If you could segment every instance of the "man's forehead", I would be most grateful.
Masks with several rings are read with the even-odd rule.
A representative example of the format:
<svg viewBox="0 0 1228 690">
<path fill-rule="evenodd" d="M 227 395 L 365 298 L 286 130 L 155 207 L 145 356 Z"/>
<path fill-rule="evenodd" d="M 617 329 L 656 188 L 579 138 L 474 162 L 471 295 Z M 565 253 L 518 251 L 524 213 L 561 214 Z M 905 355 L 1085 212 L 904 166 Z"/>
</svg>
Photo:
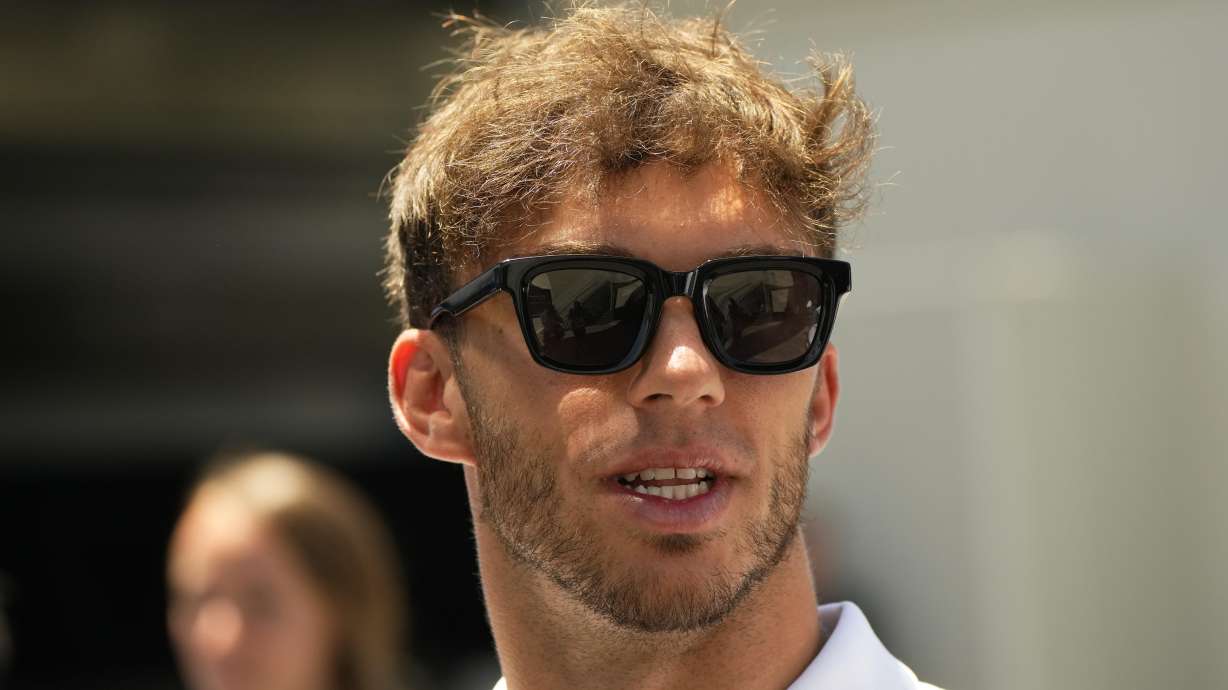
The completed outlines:
<svg viewBox="0 0 1228 690">
<path fill-rule="evenodd" d="M 606 186 L 597 198 L 574 196 L 551 208 L 527 233 L 497 250 L 489 263 L 510 257 L 555 254 L 599 254 L 632 256 L 652 261 L 672 270 L 687 270 L 707 260 L 729 256 L 760 254 L 806 254 L 800 233 L 788 231 L 789 223 L 762 195 L 738 181 L 728 170 L 714 163 L 688 175 L 665 164 L 652 164 L 627 173 Z"/>
</svg>

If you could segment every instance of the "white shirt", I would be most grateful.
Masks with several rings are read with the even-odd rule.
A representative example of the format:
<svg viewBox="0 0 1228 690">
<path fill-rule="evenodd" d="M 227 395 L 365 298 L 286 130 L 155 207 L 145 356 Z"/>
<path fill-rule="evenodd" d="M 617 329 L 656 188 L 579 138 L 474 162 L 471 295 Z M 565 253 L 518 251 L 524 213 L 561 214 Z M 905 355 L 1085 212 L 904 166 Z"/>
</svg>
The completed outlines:
<svg viewBox="0 0 1228 690">
<path fill-rule="evenodd" d="M 876 636 L 861 610 L 851 601 L 821 605 L 818 610 L 822 628 L 829 634 L 818 655 L 787 690 L 941 690 L 934 686 L 920 682 L 909 668 L 890 654 Z M 506 681 L 501 678 L 492 690 L 507 690 Z"/>
<path fill-rule="evenodd" d="M 860 609 L 850 601 L 819 606 L 822 629 L 829 634 L 818 655 L 795 681 L 789 686 L 788 690 L 940 690 L 934 686 L 920 682 L 909 668 L 892 656 L 877 637 Z"/>
</svg>

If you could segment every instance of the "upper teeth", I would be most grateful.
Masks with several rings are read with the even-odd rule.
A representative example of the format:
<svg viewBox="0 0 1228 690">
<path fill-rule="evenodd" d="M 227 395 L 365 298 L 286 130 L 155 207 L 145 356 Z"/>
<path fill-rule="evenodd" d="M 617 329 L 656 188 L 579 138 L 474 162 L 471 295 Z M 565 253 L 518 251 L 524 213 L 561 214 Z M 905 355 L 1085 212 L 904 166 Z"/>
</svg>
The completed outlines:
<svg viewBox="0 0 1228 690">
<path fill-rule="evenodd" d="M 709 485 L 703 481 L 682 485 L 653 486 L 637 485 L 634 490 L 637 493 L 658 496 L 669 499 L 683 499 L 692 497 L 710 490 Z"/>
<path fill-rule="evenodd" d="M 650 468 L 636 473 L 622 474 L 622 479 L 628 482 L 634 481 L 638 478 L 643 481 L 676 479 L 705 479 L 715 475 L 703 468 Z"/>
<path fill-rule="evenodd" d="M 646 482 L 657 480 L 698 480 L 685 484 L 663 485 L 648 485 L 636 483 L 632 489 L 637 493 L 658 496 L 668 499 L 686 499 L 709 491 L 711 487 L 710 479 L 715 479 L 715 475 L 706 469 L 698 468 L 652 468 L 633 473 L 625 474 L 620 477 L 626 483 L 631 484 L 637 481 Z"/>
</svg>

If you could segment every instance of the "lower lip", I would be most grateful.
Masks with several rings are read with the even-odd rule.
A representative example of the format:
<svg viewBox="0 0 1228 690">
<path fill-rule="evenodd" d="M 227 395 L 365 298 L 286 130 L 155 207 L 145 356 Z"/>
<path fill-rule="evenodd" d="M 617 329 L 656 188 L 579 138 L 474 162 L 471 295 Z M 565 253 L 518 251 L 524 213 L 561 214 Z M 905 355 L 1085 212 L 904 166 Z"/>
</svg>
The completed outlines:
<svg viewBox="0 0 1228 690">
<path fill-rule="evenodd" d="M 728 506 L 732 486 L 729 479 L 719 479 L 713 482 L 709 491 L 686 499 L 668 499 L 647 494 L 640 494 L 628 489 L 615 479 L 610 479 L 611 489 L 606 495 L 618 504 L 618 509 L 628 512 L 633 520 L 649 530 L 665 533 L 697 533 L 712 528 Z"/>
</svg>

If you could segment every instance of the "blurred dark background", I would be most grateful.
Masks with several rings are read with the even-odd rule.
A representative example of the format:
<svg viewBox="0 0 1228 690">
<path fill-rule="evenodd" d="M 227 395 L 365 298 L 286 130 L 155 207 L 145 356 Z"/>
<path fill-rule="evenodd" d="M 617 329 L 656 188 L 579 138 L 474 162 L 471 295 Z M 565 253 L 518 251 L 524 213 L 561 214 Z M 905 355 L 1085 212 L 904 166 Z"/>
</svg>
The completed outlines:
<svg viewBox="0 0 1228 690">
<path fill-rule="evenodd" d="M 164 625 L 166 543 L 187 489 L 202 461 L 222 449 L 253 445 L 289 449 L 340 468 L 373 498 L 397 536 L 406 570 L 412 597 L 413 653 L 426 687 L 454 686 L 459 670 L 491 655 L 475 572 L 467 506 L 458 469 L 424 461 L 396 431 L 387 408 L 383 370 L 395 328 L 378 286 L 386 208 L 376 196 L 427 99 L 432 72 L 421 67 L 444 56 L 443 2 L 3 3 L 0 14 L 0 297 L 5 309 L 4 370 L 0 404 L 0 555 L 14 655 L 5 688 L 175 688 L 177 680 Z M 528 9 L 483 1 L 479 7 L 505 18 Z"/>
</svg>

